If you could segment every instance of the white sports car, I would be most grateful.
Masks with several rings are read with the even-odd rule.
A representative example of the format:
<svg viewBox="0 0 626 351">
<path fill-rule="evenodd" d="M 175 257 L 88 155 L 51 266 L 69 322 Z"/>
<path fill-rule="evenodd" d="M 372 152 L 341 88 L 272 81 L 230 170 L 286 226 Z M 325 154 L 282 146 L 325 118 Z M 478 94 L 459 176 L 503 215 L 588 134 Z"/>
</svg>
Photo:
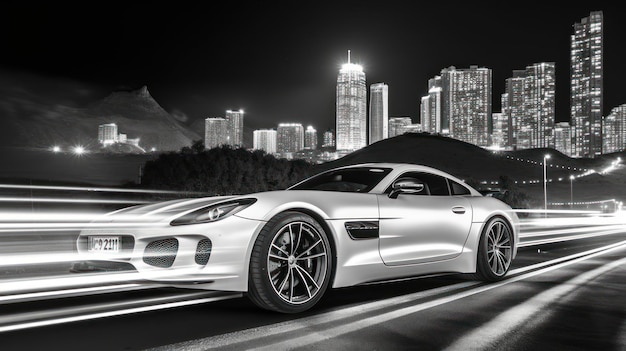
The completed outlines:
<svg viewBox="0 0 626 351">
<path fill-rule="evenodd" d="M 484 196 L 454 176 L 426 166 L 406 164 L 370 163 L 332 169 L 310 177 L 284 190 L 241 195 L 183 199 L 130 207 L 110 213 L 80 233 L 76 244 L 79 254 L 92 265 L 130 264 L 147 279 L 172 285 L 213 290 L 243 292 L 257 305 L 266 309 L 287 313 L 301 312 L 314 306 L 328 289 L 423 275 L 459 273 L 472 273 L 478 280 L 495 281 L 505 276 L 517 251 L 519 220 L 510 207 L 498 199 Z"/>
</svg>

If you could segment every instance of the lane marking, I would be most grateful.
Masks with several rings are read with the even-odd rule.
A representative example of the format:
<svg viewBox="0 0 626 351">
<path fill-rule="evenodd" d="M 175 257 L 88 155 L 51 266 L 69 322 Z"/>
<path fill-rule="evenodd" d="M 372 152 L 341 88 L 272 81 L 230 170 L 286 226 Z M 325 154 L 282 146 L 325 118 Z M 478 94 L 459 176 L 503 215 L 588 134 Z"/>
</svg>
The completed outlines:
<svg viewBox="0 0 626 351">
<path fill-rule="evenodd" d="M 586 272 L 578 276 L 541 293 L 521 304 L 513 307 L 502 313 L 490 321 L 475 329 L 458 339 L 452 344 L 445 349 L 446 351 L 467 350 L 469 344 L 474 349 L 490 349 L 496 346 L 504 337 L 518 329 L 531 318 L 543 309 L 545 309 L 552 303 L 569 293 L 597 277 L 625 264 L 626 264 L 626 257 L 616 261 L 610 262 L 591 271 Z"/>
<path fill-rule="evenodd" d="M 464 291 L 423 303 L 380 314 L 339 326 L 329 324 L 342 319 L 372 312 L 378 304 L 382 305 L 405 298 L 404 296 L 357 306 L 330 312 L 319 315 L 271 325 L 254 328 L 216 336 L 173 344 L 150 349 L 156 351 L 177 349 L 194 350 L 204 350 L 230 346 L 254 340 L 262 342 L 261 339 L 270 337 L 300 329 L 310 329 L 302 332 L 302 336 L 294 338 L 290 335 L 278 342 L 262 346 L 257 343 L 253 349 L 273 351 L 280 350 L 289 350 L 299 347 L 303 347 L 399 318 L 424 310 L 497 288 L 574 264 L 626 247 L 626 240 L 618 243 L 557 259 L 559 263 L 527 273 L 512 277 L 502 281 Z M 552 264 L 545 262 L 528 267 L 520 272 Z M 323 328 L 318 328 L 322 325 L 327 325 Z"/>
</svg>

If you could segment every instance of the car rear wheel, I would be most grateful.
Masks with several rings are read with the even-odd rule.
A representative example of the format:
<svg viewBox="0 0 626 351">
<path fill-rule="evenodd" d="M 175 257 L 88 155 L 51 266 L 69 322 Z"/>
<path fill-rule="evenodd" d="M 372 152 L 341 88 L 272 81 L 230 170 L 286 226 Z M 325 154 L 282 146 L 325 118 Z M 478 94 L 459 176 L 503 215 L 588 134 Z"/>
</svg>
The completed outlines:
<svg viewBox="0 0 626 351">
<path fill-rule="evenodd" d="M 508 271 L 512 260 L 513 246 L 513 236 L 509 225 L 502 217 L 494 217 L 487 222 L 483 231 L 479 244 L 477 258 L 477 270 L 476 275 L 479 280 L 496 281 L 502 279 Z"/>
<path fill-rule="evenodd" d="M 250 264 L 248 296 L 253 303 L 265 309 L 286 313 L 295 313 L 304 311 L 312 307 L 321 299 L 329 284 L 333 257 L 330 244 L 326 232 L 311 216 L 298 212 L 290 211 L 279 214 L 269 221 L 261 231 L 253 247 Z"/>
</svg>

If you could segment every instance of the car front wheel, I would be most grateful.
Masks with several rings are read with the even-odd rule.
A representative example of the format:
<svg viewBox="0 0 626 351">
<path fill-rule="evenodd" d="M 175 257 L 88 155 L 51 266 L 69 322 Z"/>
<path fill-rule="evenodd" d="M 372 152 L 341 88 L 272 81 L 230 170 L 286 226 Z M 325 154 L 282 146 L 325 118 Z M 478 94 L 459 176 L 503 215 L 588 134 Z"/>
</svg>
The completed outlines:
<svg viewBox="0 0 626 351">
<path fill-rule="evenodd" d="M 332 263 L 333 257 L 330 244 L 326 233 L 319 223 L 310 216 L 299 212 L 290 211 L 279 214 L 269 221 L 261 231 L 253 247 L 250 264 L 248 296 L 253 303 L 265 309 L 286 313 L 295 313 L 304 311 L 314 306 L 322 297 L 330 282 Z"/>
</svg>

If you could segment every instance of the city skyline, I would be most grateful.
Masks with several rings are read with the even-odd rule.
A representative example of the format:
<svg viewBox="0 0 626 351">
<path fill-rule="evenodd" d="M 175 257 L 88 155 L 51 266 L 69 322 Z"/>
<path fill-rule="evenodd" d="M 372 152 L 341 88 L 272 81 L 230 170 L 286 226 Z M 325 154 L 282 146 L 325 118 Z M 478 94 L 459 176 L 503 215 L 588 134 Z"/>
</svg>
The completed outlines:
<svg viewBox="0 0 626 351">
<path fill-rule="evenodd" d="M 574 24 L 594 10 L 605 10 L 605 81 L 604 116 L 622 103 L 618 87 L 626 77 L 619 64 L 625 56 L 619 40 L 626 31 L 610 3 L 596 2 L 592 5 L 544 6 L 530 18 L 523 12 L 495 3 L 486 3 L 470 8 L 455 2 L 448 8 L 425 4 L 418 13 L 392 4 L 378 11 L 343 3 L 331 6 L 309 7 L 293 16 L 286 16 L 283 25 L 273 24 L 276 14 L 257 15 L 255 6 L 235 11 L 240 27 L 228 26 L 230 9 L 215 12 L 209 20 L 199 21 L 192 6 L 185 11 L 153 5 L 154 16 L 142 16 L 143 6 L 130 5 L 122 11 L 114 5 L 100 11 L 101 16 L 68 16 L 67 5 L 29 5 L 11 4 L 6 12 L 10 18 L 2 24 L 3 33 L 10 33 L 7 54 L 0 59 L 0 73 L 9 75 L 24 71 L 35 77 L 75 82 L 81 93 L 77 99 L 74 91 L 46 91 L 51 97 L 75 105 L 86 101 L 87 97 L 105 96 L 112 88 L 148 86 L 155 99 L 168 111 L 189 122 L 220 116 L 224 110 L 236 106 L 245 110 L 249 131 L 296 120 L 321 130 L 334 129 L 336 72 L 345 61 L 346 50 L 352 50 L 352 62 L 363 65 L 368 84 L 383 82 L 389 85 L 389 116 L 409 116 L 417 123 L 420 113 L 420 98 L 428 92 L 425 82 L 446 66 L 467 67 L 474 65 L 490 68 L 493 73 L 493 112 L 500 111 L 500 96 L 504 91 L 504 81 L 512 71 L 537 62 L 556 62 L 556 122 L 569 120 L 569 43 Z M 87 13 L 88 8 L 71 5 L 80 13 Z"/>
</svg>

